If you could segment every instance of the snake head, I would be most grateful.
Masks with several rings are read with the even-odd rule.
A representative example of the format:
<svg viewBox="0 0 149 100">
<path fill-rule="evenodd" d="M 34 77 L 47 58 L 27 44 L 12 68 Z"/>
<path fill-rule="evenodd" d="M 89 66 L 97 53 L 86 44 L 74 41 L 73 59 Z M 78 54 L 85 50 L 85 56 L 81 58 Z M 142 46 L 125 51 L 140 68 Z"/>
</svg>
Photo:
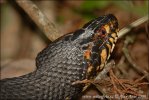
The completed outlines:
<svg viewBox="0 0 149 100">
<path fill-rule="evenodd" d="M 118 22 L 115 16 L 111 14 L 106 15 L 102 16 L 101 16 L 97 18 L 92 20 L 83 26 L 83 29 L 86 31 L 84 37 L 85 35 L 91 37 L 93 36 L 91 35 L 95 35 L 98 34 L 102 37 L 108 33 L 110 34 L 112 32 L 116 32 L 117 34 L 118 28 Z"/>
<path fill-rule="evenodd" d="M 109 15 L 102 16 L 97 18 L 93 20 L 92 20 L 86 24 L 85 24 L 83 28 L 84 32 L 84 33 L 81 34 L 80 37 L 82 40 L 80 43 L 82 47 L 82 49 L 84 53 L 83 55 L 84 59 L 83 64 L 83 68 L 86 69 L 86 77 L 87 79 L 94 78 L 104 67 L 104 66 L 109 58 L 111 53 L 112 52 L 114 47 L 117 40 L 118 24 L 118 22 L 115 16 L 111 14 L 107 14 Z"/>
</svg>

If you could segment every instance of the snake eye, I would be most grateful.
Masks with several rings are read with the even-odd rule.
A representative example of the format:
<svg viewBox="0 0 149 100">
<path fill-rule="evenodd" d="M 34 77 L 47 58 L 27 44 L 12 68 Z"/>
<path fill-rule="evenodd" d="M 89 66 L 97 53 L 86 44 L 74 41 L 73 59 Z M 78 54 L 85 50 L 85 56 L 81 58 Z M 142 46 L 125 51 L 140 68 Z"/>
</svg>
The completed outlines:
<svg viewBox="0 0 149 100">
<path fill-rule="evenodd" d="M 102 26 L 95 31 L 97 34 L 93 37 L 104 38 L 105 37 L 107 32 L 104 26 Z"/>
</svg>

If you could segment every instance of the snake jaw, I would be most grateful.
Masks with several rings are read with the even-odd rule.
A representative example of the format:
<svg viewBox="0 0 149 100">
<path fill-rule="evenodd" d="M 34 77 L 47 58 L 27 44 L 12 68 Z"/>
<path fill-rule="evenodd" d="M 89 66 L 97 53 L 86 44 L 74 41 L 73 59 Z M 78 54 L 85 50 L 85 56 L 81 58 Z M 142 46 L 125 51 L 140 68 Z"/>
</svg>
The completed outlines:
<svg viewBox="0 0 149 100">
<path fill-rule="evenodd" d="M 90 23 L 89 26 L 85 25 L 85 28 L 88 29 L 93 29 L 93 32 L 95 33 L 91 33 L 90 40 L 87 47 L 84 51 L 84 61 L 86 64 L 87 65 L 83 65 L 87 68 L 86 75 L 86 79 L 91 79 L 95 77 L 104 67 L 104 66 L 109 58 L 112 51 L 113 51 L 115 44 L 117 40 L 118 24 L 117 20 L 114 16 L 110 14 L 102 18 L 96 18 L 97 22 L 95 22 L 95 20 L 91 22 L 88 23 Z M 90 24 L 94 24 L 92 23 L 96 24 L 91 27 Z M 98 20 L 99 19 L 101 20 Z M 102 23 L 99 23 L 100 22 Z"/>
</svg>

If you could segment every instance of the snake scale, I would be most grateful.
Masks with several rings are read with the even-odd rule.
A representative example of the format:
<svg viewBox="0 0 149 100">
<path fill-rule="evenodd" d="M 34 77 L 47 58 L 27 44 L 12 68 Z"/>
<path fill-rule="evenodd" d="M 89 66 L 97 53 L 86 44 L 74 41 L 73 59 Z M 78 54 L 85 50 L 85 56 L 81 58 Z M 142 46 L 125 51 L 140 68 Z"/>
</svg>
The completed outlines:
<svg viewBox="0 0 149 100">
<path fill-rule="evenodd" d="M 37 69 L 34 71 L 28 74 L 18 77 L 4 79 L 0 81 L 1 89 L 0 94 L 0 98 L 3 99 L 16 99 L 23 100 L 21 99 L 29 100 L 27 99 L 35 100 L 39 100 L 43 99 L 50 100 L 55 100 L 76 99 L 78 97 L 82 90 L 84 86 L 85 85 L 81 84 L 72 85 L 73 82 L 80 80 L 90 79 L 95 78 L 96 75 L 102 70 L 112 51 L 114 47 L 115 43 L 117 39 L 118 26 L 118 22 L 115 16 L 111 14 L 101 16 L 90 21 L 81 28 L 72 33 L 66 35 L 57 40 L 50 44 L 37 55 L 36 59 L 36 63 Z"/>
</svg>

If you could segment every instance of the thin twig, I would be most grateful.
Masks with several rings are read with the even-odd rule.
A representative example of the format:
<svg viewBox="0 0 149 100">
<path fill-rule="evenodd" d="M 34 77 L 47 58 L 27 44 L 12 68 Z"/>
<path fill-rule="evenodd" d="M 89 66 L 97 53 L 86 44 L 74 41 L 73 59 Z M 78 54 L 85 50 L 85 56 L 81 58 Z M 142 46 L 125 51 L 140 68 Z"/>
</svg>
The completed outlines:
<svg viewBox="0 0 149 100">
<path fill-rule="evenodd" d="M 113 87 L 119 95 L 120 93 L 121 95 L 121 92 L 117 87 L 114 81 L 113 75 L 111 75 L 111 71 L 113 70 L 110 70 L 110 76 L 111 82 L 113 86 Z M 114 90 L 114 92 L 115 92 L 115 91 Z"/>
<path fill-rule="evenodd" d="M 114 74 L 111 68 L 110 72 L 110 76 L 111 74 L 112 76 L 115 80 L 116 81 L 121 85 L 121 88 L 122 86 L 125 91 L 126 89 L 124 85 L 123 85 L 121 81 L 117 79 L 117 78 Z"/>
<path fill-rule="evenodd" d="M 48 39 L 49 37 L 49 40 L 53 41 L 59 37 L 60 37 L 60 35 L 54 24 L 48 20 L 48 19 L 41 11 L 32 1 L 28 0 L 16 0 L 16 1 L 18 4 L 30 17 L 38 26 L 44 33 L 47 37 Z"/>
<path fill-rule="evenodd" d="M 111 82 L 113 86 L 114 91 L 112 92 L 116 92 L 115 91 L 121 95 L 127 94 L 131 94 L 136 96 L 140 96 L 141 94 L 138 92 L 137 87 L 141 85 L 148 85 L 149 83 L 146 82 L 140 83 L 137 82 L 137 83 L 133 81 L 122 79 L 118 79 L 114 74 L 111 69 L 110 72 L 110 76 Z M 138 80 L 140 80 L 144 77 L 142 77 Z"/>
<path fill-rule="evenodd" d="M 117 65 L 116 66 L 120 72 L 122 72 L 123 75 L 127 77 L 128 75 L 128 73 L 126 71 L 123 66 L 125 65 L 125 64 L 124 60 L 125 62 L 125 58 L 126 57 L 122 56 L 119 61 Z"/>
<path fill-rule="evenodd" d="M 135 70 L 140 73 L 144 75 L 145 77 L 146 75 L 146 78 L 149 82 L 149 76 L 147 75 L 149 75 L 147 71 L 144 70 L 133 61 L 131 57 L 127 48 L 127 47 L 131 40 L 128 38 L 127 37 L 124 43 L 123 52 L 128 61 Z"/>
<path fill-rule="evenodd" d="M 104 78 L 109 71 L 111 69 L 115 67 L 114 65 L 115 63 L 113 59 L 112 61 L 111 61 L 105 65 L 105 68 L 96 76 L 95 81 L 98 80 L 100 80 Z"/>
<path fill-rule="evenodd" d="M 130 31 L 131 31 L 131 29 L 135 27 L 140 25 L 145 22 L 148 21 L 148 15 L 145 16 L 135 21 L 129 25 L 120 30 L 118 34 L 118 38 L 120 38 Z"/>
<path fill-rule="evenodd" d="M 146 74 L 140 78 L 137 79 L 133 82 L 137 83 L 142 80 L 146 77 L 147 77 L 147 74 Z"/>
</svg>

